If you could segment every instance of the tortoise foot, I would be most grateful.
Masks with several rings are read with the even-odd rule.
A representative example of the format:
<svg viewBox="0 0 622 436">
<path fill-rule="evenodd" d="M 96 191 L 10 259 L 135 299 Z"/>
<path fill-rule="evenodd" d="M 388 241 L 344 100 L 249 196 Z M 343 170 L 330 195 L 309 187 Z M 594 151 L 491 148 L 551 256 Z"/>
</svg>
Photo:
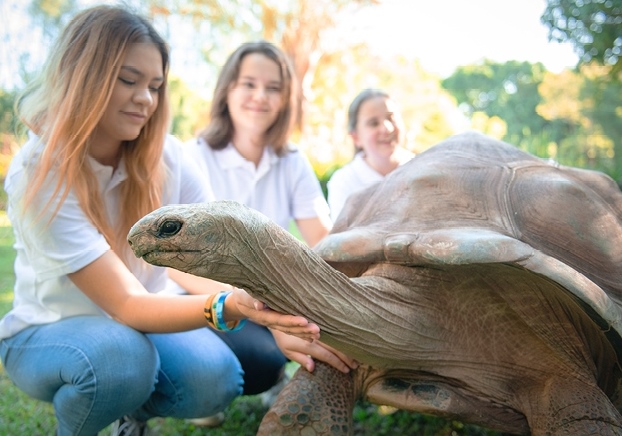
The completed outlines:
<svg viewBox="0 0 622 436">
<path fill-rule="evenodd" d="M 307 436 L 324 435 L 351 435 L 353 431 L 352 411 L 355 403 L 354 382 L 351 374 L 344 374 L 330 366 L 321 362 L 317 362 L 313 374 L 300 367 L 288 384 L 281 392 L 273 405 L 264 417 L 257 434 L 261 436 L 286 435 L 303 435 Z"/>
</svg>

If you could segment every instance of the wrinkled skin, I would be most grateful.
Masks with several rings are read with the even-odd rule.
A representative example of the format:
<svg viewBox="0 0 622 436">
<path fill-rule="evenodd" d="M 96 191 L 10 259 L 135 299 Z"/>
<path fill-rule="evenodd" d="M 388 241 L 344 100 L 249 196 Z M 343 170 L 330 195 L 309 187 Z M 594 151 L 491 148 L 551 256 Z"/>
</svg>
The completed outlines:
<svg viewBox="0 0 622 436">
<path fill-rule="evenodd" d="M 136 255 L 153 264 L 167 266 L 241 287 L 276 310 L 301 315 L 320 325 L 323 341 L 363 363 L 348 376 L 320 363 L 312 374 L 300 369 L 263 419 L 259 434 L 351 434 L 352 408 L 358 399 L 441 416 L 515 434 L 622 434 L 620 367 L 622 319 L 622 194 L 612 180 L 602 174 L 552 165 L 478 133 L 453 136 L 399 168 L 383 182 L 352 198 L 329 235 L 313 252 L 258 213 L 233 202 L 164 207 L 141 219 L 127 237 Z"/>
</svg>

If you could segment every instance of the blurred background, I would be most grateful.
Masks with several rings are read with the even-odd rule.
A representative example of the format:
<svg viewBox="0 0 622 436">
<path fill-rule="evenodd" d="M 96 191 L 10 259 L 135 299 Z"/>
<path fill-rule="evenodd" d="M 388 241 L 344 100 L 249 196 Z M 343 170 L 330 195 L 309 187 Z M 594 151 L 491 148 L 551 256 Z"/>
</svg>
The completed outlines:
<svg viewBox="0 0 622 436">
<path fill-rule="evenodd" d="M 407 130 L 407 147 L 418 153 L 453 134 L 472 128 L 503 140 L 543 158 L 551 158 L 563 164 L 603 171 L 622 184 L 622 0 L 440 0 L 435 2 L 419 0 L 135 0 L 126 4 L 150 17 L 171 45 L 172 133 L 186 141 L 207 123 L 210 101 L 219 68 L 232 50 L 245 41 L 266 39 L 280 46 L 290 55 L 297 72 L 302 100 L 294 141 L 306 152 L 322 182 L 352 157 L 353 148 L 346 131 L 346 109 L 353 97 L 364 87 L 384 87 L 400 105 Z M 60 29 L 78 10 L 99 3 L 120 3 L 116 1 L 69 0 L 0 0 L 0 156 L 0 182 L 13 154 L 23 140 L 24 130 L 13 114 L 13 101 L 25 84 L 37 72 Z"/>
<path fill-rule="evenodd" d="M 406 126 L 407 147 L 419 153 L 451 135 L 469 129 L 481 131 L 541 157 L 569 165 L 602 171 L 622 183 L 622 0 L 150 0 L 127 0 L 129 6 L 150 17 L 171 46 L 172 133 L 186 141 L 207 124 L 211 97 L 219 69 L 229 54 L 243 42 L 264 38 L 280 46 L 291 56 L 299 79 L 299 92 L 303 97 L 293 139 L 308 155 L 323 186 L 335 169 L 352 159 L 353 147 L 346 131 L 347 108 L 354 96 L 364 87 L 384 87 L 400 105 Z M 0 0 L 0 180 L 2 184 L 12 157 L 24 140 L 25 130 L 13 113 L 14 98 L 37 73 L 59 31 L 78 10 L 99 3 L 92 0 Z M 488 436 L 500 434 L 453 421 L 400 411 L 384 411 L 364 403 L 355 409 L 355 435 L 392 435 L 396 434 Z M 0 367 L 0 434 L 48 435 L 54 432 L 55 422 L 52 405 L 31 399 L 13 386 Z M 213 430 L 196 429 L 181 420 L 158 420 L 153 425 L 161 435 L 254 435 L 265 410 L 258 398 L 241 397 L 228 410 L 224 427 Z M 5 212 L 6 196 L 0 188 L 0 317 L 10 309 L 13 298 L 13 234 Z"/>
</svg>

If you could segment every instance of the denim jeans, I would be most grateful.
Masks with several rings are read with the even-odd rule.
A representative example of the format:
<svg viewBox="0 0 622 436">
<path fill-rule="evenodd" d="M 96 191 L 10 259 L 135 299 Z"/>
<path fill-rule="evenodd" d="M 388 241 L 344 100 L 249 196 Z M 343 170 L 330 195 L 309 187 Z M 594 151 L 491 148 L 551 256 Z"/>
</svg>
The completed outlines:
<svg viewBox="0 0 622 436">
<path fill-rule="evenodd" d="M 130 415 L 143 421 L 156 416 L 183 418 L 204 417 L 222 410 L 243 391 L 243 372 L 239 362 L 229 347 L 209 328 L 170 334 L 144 334 L 108 318 L 89 316 L 79 316 L 44 325 L 30 327 L 0 342 L 0 355 L 7 374 L 16 386 L 32 397 L 53 403 L 58 424 L 58 435 L 94 435 L 121 416 Z"/>
<path fill-rule="evenodd" d="M 242 366 L 244 373 L 244 390 L 243 395 L 254 395 L 259 394 L 273 387 L 278 381 L 283 372 L 288 361 L 277 345 L 272 333 L 265 327 L 249 321 L 241 330 L 234 332 L 215 332 L 219 337 L 232 349 Z"/>
</svg>

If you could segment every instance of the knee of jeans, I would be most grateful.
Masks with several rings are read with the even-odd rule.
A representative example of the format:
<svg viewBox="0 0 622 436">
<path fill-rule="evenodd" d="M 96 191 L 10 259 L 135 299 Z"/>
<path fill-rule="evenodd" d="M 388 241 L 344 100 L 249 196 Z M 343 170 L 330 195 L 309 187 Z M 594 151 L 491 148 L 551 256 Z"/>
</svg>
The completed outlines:
<svg viewBox="0 0 622 436">
<path fill-rule="evenodd" d="M 239 362 L 235 356 L 231 353 L 230 355 L 223 355 L 218 365 L 215 365 L 202 375 L 203 381 L 195 385 L 194 400 L 191 405 L 187 404 L 186 406 L 195 410 L 185 410 L 189 417 L 196 417 L 207 416 L 223 410 L 237 397 L 243 394 L 243 371 Z"/>
<path fill-rule="evenodd" d="M 100 357 L 105 362 L 103 369 L 115 383 L 122 385 L 124 390 L 129 387 L 135 394 L 149 396 L 154 389 L 160 365 L 159 356 L 155 347 L 147 337 L 139 332 L 133 330 L 129 335 L 124 337 L 122 341 L 115 344 L 108 343 L 101 351 Z"/>
<path fill-rule="evenodd" d="M 211 383 L 217 386 L 216 390 L 223 399 L 228 402 L 232 401 L 234 398 L 242 394 L 244 381 L 243 380 L 243 371 L 240 363 L 233 353 L 227 353 L 222 356 L 219 364 L 211 372 L 208 378 L 212 381 Z"/>
</svg>

